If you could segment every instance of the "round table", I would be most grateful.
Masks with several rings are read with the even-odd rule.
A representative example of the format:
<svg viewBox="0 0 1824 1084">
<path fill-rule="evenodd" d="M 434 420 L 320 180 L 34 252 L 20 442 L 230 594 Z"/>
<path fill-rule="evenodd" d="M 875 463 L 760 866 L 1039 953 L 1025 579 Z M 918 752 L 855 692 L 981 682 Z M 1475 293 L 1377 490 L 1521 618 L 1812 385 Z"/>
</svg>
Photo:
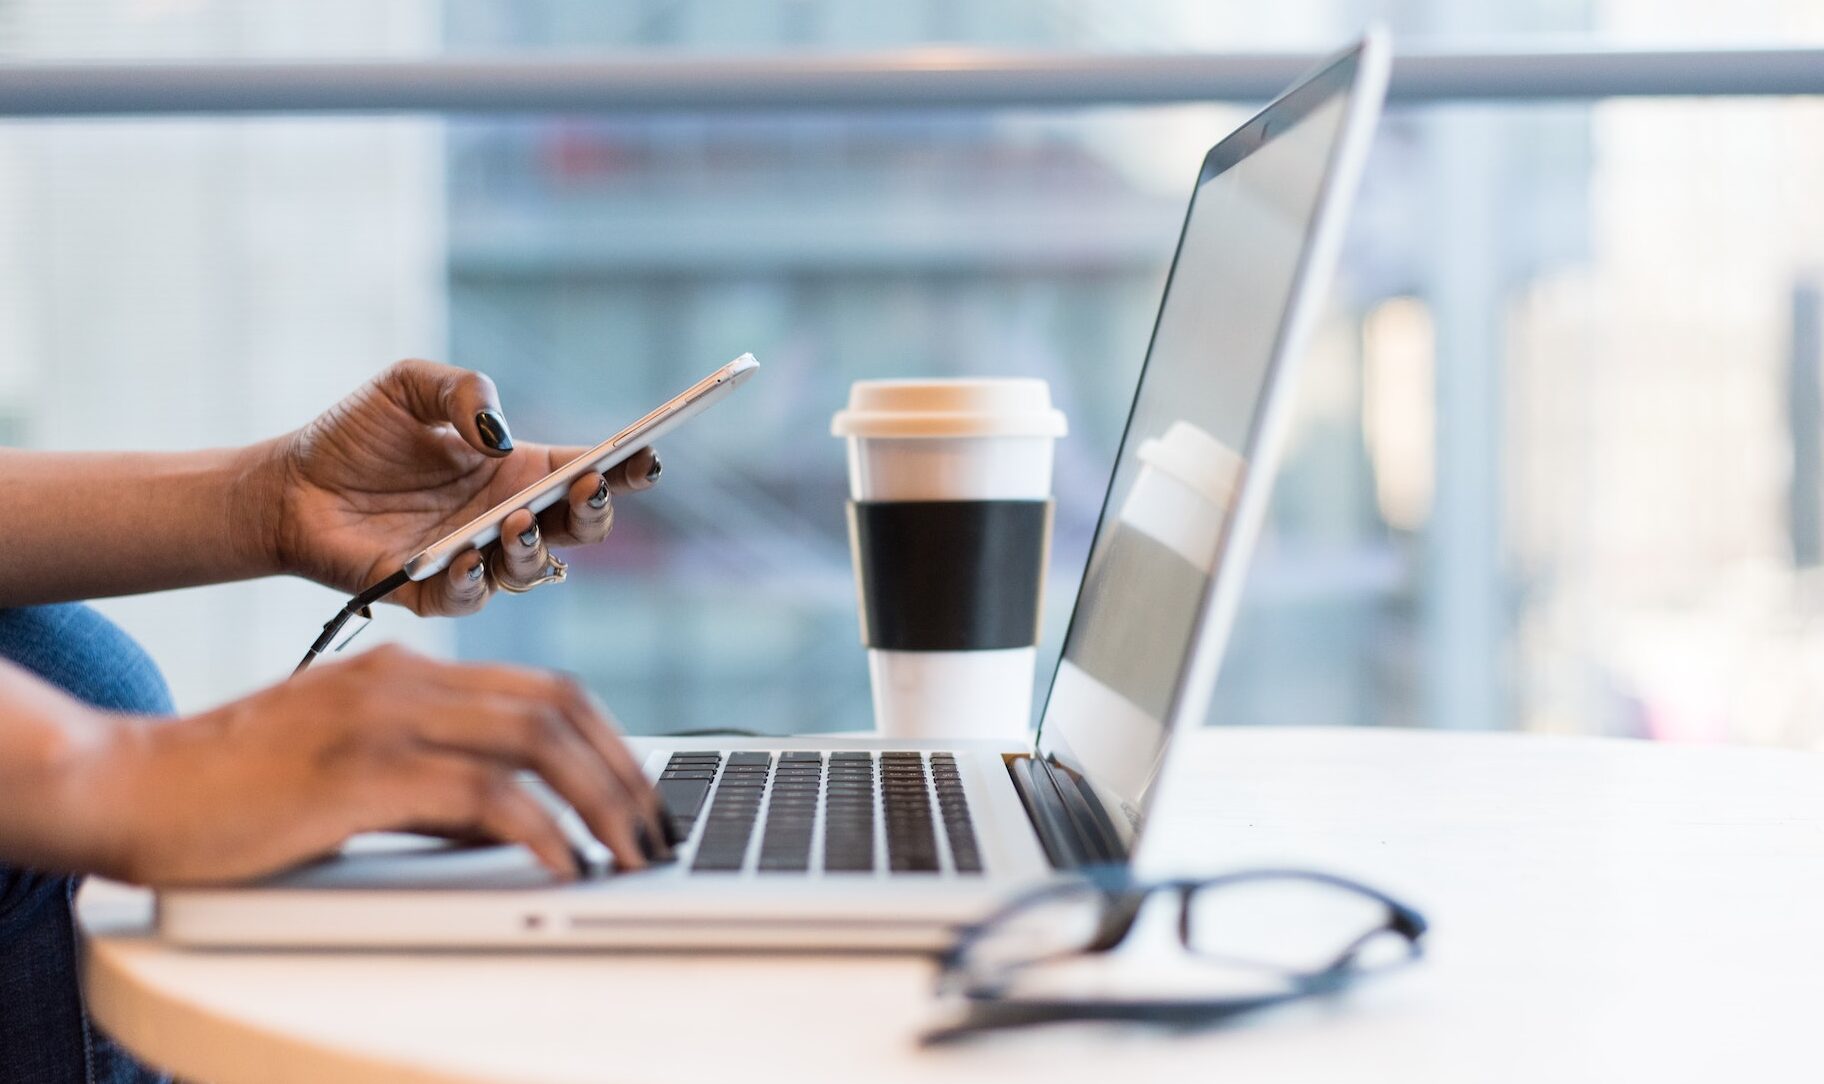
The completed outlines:
<svg viewBox="0 0 1824 1084">
<path fill-rule="evenodd" d="M 1355 875 L 1416 903 L 1432 920 L 1429 957 L 1417 967 L 1324 1004 L 1270 1012 L 1225 1028 L 1180 1036 L 1136 1026 L 1063 1026 L 925 1051 L 914 1040 L 932 1013 L 929 964 L 919 959 L 859 956 L 202 952 L 170 949 L 148 935 L 147 896 L 100 883 L 85 891 L 79 913 L 89 936 L 86 989 L 98 1018 L 134 1050 L 183 1076 L 212 1081 L 913 1081 L 1367 1080 L 1758 1080 L 1818 1076 L 1813 1031 L 1824 1002 L 1824 758 L 1812 753 L 1495 734 L 1230 728 L 1187 738 L 1167 775 L 1156 821 L 1162 865 L 1198 871 L 1261 863 L 1313 865 Z"/>
</svg>

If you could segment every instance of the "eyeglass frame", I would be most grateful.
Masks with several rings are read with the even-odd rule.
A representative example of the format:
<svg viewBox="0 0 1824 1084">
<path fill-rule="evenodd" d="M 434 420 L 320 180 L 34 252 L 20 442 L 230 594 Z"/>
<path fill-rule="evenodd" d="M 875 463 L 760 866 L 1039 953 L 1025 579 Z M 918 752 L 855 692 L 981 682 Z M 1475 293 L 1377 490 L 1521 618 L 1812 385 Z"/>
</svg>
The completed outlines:
<svg viewBox="0 0 1824 1084">
<path fill-rule="evenodd" d="M 962 1022 L 926 1033 L 921 1040 L 927 1044 L 941 1043 L 983 1031 L 1065 1021 L 1143 1021 L 1184 1026 L 1213 1023 L 1256 1010 L 1337 991 L 1373 972 L 1356 967 L 1357 954 L 1371 941 L 1391 932 L 1406 941 L 1407 951 L 1399 966 L 1422 959 L 1428 922 L 1420 912 L 1372 886 L 1322 871 L 1292 868 L 1257 868 L 1200 878 L 1175 878 L 1151 882 L 1136 881 L 1126 866 L 1099 866 L 1079 870 L 1080 880 L 1045 886 L 1012 900 L 982 920 L 963 927 L 952 945 L 938 956 L 938 995 L 961 995 L 969 1004 L 969 1017 Z M 1178 932 L 1180 947 L 1193 956 L 1204 956 L 1192 946 L 1191 899 L 1199 892 L 1239 884 L 1272 880 L 1302 881 L 1355 893 L 1382 905 L 1387 918 L 1346 945 L 1327 965 L 1304 971 L 1262 965 L 1276 971 L 1289 988 L 1277 992 L 1230 998 L 1088 999 L 1006 996 L 1004 982 L 1022 970 L 1077 957 L 1107 954 L 1125 942 L 1135 928 L 1145 903 L 1161 893 L 1176 893 L 1179 901 Z M 1095 933 L 1083 946 L 1000 966 L 997 983 L 969 982 L 967 959 L 969 951 L 1013 916 L 1067 893 L 1082 891 L 1086 883 L 1104 897 Z"/>
</svg>

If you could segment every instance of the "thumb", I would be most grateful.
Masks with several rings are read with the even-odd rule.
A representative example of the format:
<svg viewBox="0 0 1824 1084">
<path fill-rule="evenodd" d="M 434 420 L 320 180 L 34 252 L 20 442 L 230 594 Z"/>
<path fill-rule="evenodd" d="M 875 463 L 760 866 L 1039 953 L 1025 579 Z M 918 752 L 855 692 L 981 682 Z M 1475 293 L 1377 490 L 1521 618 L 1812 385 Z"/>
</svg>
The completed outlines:
<svg viewBox="0 0 1824 1084">
<path fill-rule="evenodd" d="M 426 425 L 451 424 L 470 446 L 490 457 L 502 458 L 515 447 L 493 381 L 483 373 L 415 358 L 395 364 L 381 380 L 413 417 Z"/>
</svg>

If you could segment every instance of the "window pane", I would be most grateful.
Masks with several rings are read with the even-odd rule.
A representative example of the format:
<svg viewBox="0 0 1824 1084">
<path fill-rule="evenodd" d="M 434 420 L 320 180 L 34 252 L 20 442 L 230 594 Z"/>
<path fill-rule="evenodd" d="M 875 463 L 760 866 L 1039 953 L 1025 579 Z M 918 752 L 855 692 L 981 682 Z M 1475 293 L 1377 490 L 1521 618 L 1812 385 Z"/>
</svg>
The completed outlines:
<svg viewBox="0 0 1824 1084">
<path fill-rule="evenodd" d="M 1242 113 L 1231 106 L 1065 112 L 634 118 L 181 119 L 0 123 L 0 441 L 45 448 L 172 448 L 255 440 L 298 425 L 397 356 L 442 356 L 492 373 L 520 438 L 592 442 L 743 349 L 768 366 L 747 390 L 666 442 L 664 484 L 623 502 L 611 544 L 576 556 L 574 579 L 459 622 L 416 622 L 391 609 L 363 641 L 399 635 L 429 649 L 576 669 L 640 732 L 717 727 L 789 731 L 863 728 L 869 707 L 842 521 L 842 450 L 826 428 L 850 381 L 871 376 L 962 373 L 1046 376 L 1073 429 L 1059 450 L 1059 518 L 1040 678 L 1048 677 L 1197 159 Z M 1818 745 L 1824 654 L 1815 602 L 1823 539 L 1824 101 L 1660 101 L 1395 109 L 1382 128 L 1327 321 L 1299 395 L 1299 420 L 1214 711 L 1215 722 L 1480 727 Z M 365 5 L 318 6 L 306 31 L 261 5 L 119 2 L 0 6 L 0 46 L 9 56 L 380 55 L 622 44 L 893 46 L 941 39 L 1094 48 L 1319 46 L 1358 14 L 1315 3 L 1276 10 L 1077 3 L 988 16 L 988 5 L 936 5 L 916 19 L 849 4 L 765 6 L 745 23 L 717 5 L 404 5 L 382 20 Z M 331 592 L 284 580 L 106 603 L 159 655 L 184 706 L 198 708 L 281 677 L 339 601 Z M 1644 39 L 1713 18 L 1707 6 L 1531 5 L 1496 29 L 1605 27 Z M 1736 24 L 1792 36 L 1811 8 L 1774 5 Z"/>
</svg>

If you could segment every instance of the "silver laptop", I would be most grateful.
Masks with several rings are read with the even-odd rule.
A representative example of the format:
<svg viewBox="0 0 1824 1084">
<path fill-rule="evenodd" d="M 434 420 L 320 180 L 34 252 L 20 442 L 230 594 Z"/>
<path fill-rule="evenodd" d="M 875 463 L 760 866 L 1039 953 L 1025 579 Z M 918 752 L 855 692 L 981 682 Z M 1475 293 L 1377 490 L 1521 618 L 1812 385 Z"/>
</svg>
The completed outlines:
<svg viewBox="0 0 1824 1084">
<path fill-rule="evenodd" d="M 1333 269 L 1386 84 L 1385 42 L 1373 32 L 1287 91 L 1210 151 L 1201 167 L 1050 694 L 1033 745 L 869 739 L 645 739 L 634 742 L 684 841 L 671 865 L 555 885 L 519 847 L 458 848 L 406 836 L 364 837 L 336 857 L 247 887 L 163 891 L 158 910 L 162 935 L 182 943 L 219 946 L 534 947 L 589 946 L 931 949 L 1013 892 L 1082 865 L 1129 862 L 1145 844 L 1148 814 L 1173 733 L 1202 724 L 1262 518 L 1291 401 L 1291 383 Z"/>
</svg>

